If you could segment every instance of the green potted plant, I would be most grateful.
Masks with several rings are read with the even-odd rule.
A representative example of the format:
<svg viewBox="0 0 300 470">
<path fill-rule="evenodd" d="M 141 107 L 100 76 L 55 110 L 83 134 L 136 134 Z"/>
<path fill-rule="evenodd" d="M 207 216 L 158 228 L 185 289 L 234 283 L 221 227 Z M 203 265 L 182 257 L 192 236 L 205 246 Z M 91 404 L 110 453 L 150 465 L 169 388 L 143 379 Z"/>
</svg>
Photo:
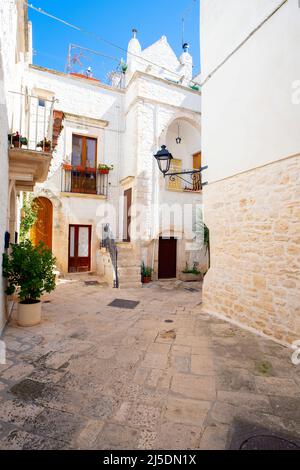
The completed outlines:
<svg viewBox="0 0 300 470">
<path fill-rule="evenodd" d="M 125 74 L 126 73 L 128 69 L 128 64 L 124 61 L 123 57 L 120 62 L 120 67 L 123 74 Z"/>
<path fill-rule="evenodd" d="M 193 282 L 202 281 L 203 279 L 203 275 L 201 271 L 199 271 L 199 270 L 196 263 L 194 263 L 193 267 L 189 267 L 188 264 L 189 263 L 186 263 L 186 268 L 181 272 L 180 276 L 180 280 L 184 281 L 185 282 Z"/>
<path fill-rule="evenodd" d="M 18 148 L 22 148 L 23 145 L 27 146 L 28 144 L 28 140 L 20 135 L 19 132 L 15 132 L 17 133 L 9 134 L 8 135 L 8 140 L 13 147 Z"/>
<path fill-rule="evenodd" d="M 12 248 L 11 255 L 3 254 L 3 276 L 7 279 L 8 285 L 6 292 L 7 295 L 13 295 L 16 291 L 19 299 L 18 310 L 18 324 L 23 327 L 35 326 L 41 322 L 41 298 L 44 293 L 49 293 L 55 289 L 55 275 L 54 271 L 55 265 L 55 259 L 52 254 L 51 250 L 42 243 L 35 247 L 30 240 L 26 240 L 18 245 L 11 245 Z"/>
<path fill-rule="evenodd" d="M 144 265 L 146 264 L 143 262 L 141 266 L 141 272 L 142 282 L 143 284 L 147 284 L 151 283 L 152 279 L 152 275 L 153 269 Z"/>
<path fill-rule="evenodd" d="M 46 152 L 50 152 L 52 147 L 52 145 L 51 141 L 46 138 L 45 138 L 37 144 L 37 148 L 41 148 L 42 150 Z"/>
<path fill-rule="evenodd" d="M 100 174 L 109 174 L 110 171 L 113 170 L 113 166 L 109 166 L 105 164 L 99 164 L 98 166 L 98 170 Z"/>
</svg>

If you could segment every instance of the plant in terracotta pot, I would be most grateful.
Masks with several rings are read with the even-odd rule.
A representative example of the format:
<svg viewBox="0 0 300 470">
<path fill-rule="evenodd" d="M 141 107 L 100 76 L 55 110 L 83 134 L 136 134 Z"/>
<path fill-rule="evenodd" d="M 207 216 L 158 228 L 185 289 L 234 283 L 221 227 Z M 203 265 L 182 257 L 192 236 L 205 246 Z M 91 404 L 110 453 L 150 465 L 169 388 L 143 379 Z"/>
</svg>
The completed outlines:
<svg viewBox="0 0 300 470">
<path fill-rule="evenodd" d="M 46 138 L 45 138 L 37 144 L 37 148 L 41 148 L 42 150 L 46 152 L 50 152 L 52 147 L 52 145 L 51 141 Z"/>
<path fill-rule="evenodd" d="M 63 169 L 67 171 L 71 171 L 73 170 L 73 166 L 71 164 L 67 163 L 63 163 Z"/>
<path fill-rule="evenodd" d="M 151 283 L 152 279 L 152 275 L 153 269 L 150 267 L 145 266 L 145 263 L 143 262 L 141 267 L 141 271 L 142 283 L 145 284 Z"/>
<path fill-rule="evenodd" d="M 15 132 L 17 133 L 9 134 L 8 135 L 8 139 L 12 146 L 16 148 L 22 148 L 23 145 L 27 146 L 28 144 L 28 140 L 20 135 L 19 132 Z"/>
<path fill-rule="evenodd" d="M 6 292 L 7 295 L 13 295 L 16 291 L 19 299 L 18 310 L 18 324 L 23 327 L 29 327 L 37 325 L 41 322 L 41 298 L 43 294 L 52 292 L 55 288 L 55 259 L 52 254 L 51 250 L 42 243 L 35 247 L 30 240 L 26 240 L 18 245 L 11 245 L 12 250 L 10 255 L 3 254 L 3 276 L 7 279 L 8 285 Z"/>
<path fill-rule="evenodd" d="M 109 166 L 105 164 L 99 164 L 98 166 L 98 170 L 100 174 L 109 174 L 109 172 L 113 170 L 113 166 Z"/>
</svg>

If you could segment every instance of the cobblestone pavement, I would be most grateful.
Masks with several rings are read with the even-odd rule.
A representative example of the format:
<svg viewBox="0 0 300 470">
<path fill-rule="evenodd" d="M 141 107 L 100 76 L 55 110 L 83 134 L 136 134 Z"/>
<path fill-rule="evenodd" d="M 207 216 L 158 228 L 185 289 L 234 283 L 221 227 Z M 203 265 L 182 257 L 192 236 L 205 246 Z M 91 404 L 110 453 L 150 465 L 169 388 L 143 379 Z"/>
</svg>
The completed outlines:
<svg viewBox="0 0 300 470">
<path fill-rule="evenodd" d="M 290 350 L 205 314 L 201 314 L 201 284 L 156 283 L 140 290 L 113 290 L 102 285 L 86 286 L 82 280 L 61 282 L 51 296 L 45 298 L 43 306 L 43 323 L 37 327 L 26 329 L 19 328 L 13 320 L 3 336 L 7 346 L 7 364 L 0 366 L 0 449 L 7 449 L 220 449 L 229 448 L 241 426 L 246 426 L 248 434 L 263 428 L 267 434 L 273 433 L 295 439 L 300 437 L 300 367 L 292 366 Z M 116 298 L 140 301 L 134 310 L 108 306 Z M 247 437 L 243 430 L 240 437 Z"/>
</svg>

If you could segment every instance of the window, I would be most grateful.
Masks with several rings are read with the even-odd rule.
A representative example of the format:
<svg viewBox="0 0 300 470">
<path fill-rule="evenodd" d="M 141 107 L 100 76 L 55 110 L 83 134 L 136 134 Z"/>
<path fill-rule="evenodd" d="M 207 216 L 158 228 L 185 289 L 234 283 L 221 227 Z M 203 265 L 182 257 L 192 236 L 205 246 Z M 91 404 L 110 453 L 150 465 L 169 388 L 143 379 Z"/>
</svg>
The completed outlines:
<svg viewBox="0 0 300 470">
<path fill-rule="evenodd" d="M 92 169 L 96 169 L 97 159 L 97 139 L 78 135 L 73 135 L 72 148 L 72 166 L 82 167 L 84 169 L 88 168 Z"/>
<path fill-rule="evenodd" d="M 40 98 L 39 98 L 38 102 L 38 106 L 41 107 L 45 108 L 46 107 L 46 103 L 44 99 Z"/>
<path fill-rule="evenodd" d="M 96 173 L 97 157 L 97 139 L 89 137 L 77 135 L 73 135 L 72 142 L 72 159 L 71 192 L 76 193 L 97 194 L 97 177 Z"/>
<path fill-rule="evenodd" d="M 170 178 L 169 176 L 168 181 L 167 188 L 170 190 L 181 190 L 182 188 L 181 179 L 175 176 L 175 177 Z M 178 159 L 173 159 L 171 163 L 170 170 L 170 172 L 181 172 L 182 170 L 182 160 Z"/>
</svg>

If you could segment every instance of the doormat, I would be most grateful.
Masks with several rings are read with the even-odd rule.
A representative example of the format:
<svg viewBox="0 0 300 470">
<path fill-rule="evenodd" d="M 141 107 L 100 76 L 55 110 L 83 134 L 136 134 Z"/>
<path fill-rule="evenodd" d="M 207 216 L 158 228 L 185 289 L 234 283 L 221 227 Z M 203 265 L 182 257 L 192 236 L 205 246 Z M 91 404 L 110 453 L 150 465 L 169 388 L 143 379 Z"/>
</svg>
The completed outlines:
<svg viewBox="0 0 300 470">
<path fill-rule="evenodd" d="M 300 450 L 300 442 L 298 438 L 294 438 L 288 435 L 258 426 L 258 425 L 238 421 L 240 422 L 235 422 L 234 427 L 230 450 Z"/>
<path fill-rule="evenodd" d="M 138 306 L 140 302 L 121 299 L 115 299 L 113 302 L 108 305 L 108 306 L 122 309 L 129 309 L 133 310 L 134 309 Z"/>
<path fill-rule="evenodd" d="M 87 286 L 96 286 L 100 285 L 98 281 L 84 281 L 84 284 Z"/>
</svg>

